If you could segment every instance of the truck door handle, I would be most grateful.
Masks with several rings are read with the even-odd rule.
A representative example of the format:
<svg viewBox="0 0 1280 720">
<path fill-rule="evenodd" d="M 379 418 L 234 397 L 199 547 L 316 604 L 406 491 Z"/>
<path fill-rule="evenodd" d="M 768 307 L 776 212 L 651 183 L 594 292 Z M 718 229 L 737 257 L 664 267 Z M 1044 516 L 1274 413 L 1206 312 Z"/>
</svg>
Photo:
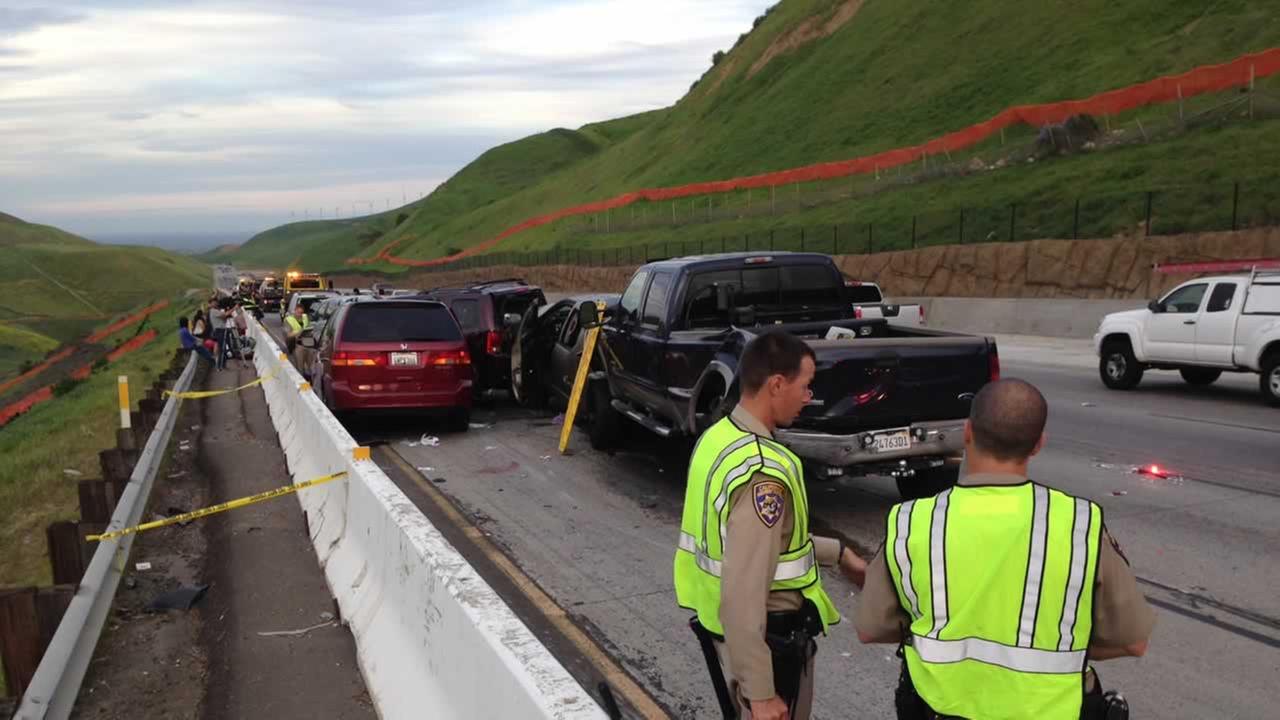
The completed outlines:
<svg viewBox="0 0 1280 720">
<path fill-rule="evenodd" d="M 1185 325 L 1192 325 L 1196 324 L 1196 320 L 1184 320 L 1183 323 Z"/>
</svg>

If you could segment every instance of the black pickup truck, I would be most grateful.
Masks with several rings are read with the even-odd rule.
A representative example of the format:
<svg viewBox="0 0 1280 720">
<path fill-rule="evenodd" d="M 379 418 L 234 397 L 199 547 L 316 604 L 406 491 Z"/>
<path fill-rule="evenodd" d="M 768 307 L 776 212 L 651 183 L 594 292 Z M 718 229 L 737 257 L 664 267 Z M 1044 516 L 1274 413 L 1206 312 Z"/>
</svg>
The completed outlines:
<svg viewBox="0 0 1280 720">
<path fill-rule="evenodd" d="M 855 319 L 842 275 L 830 257 L 818 254 L 777 252 L 766 254 L 727 254 L 656 261 L 639 268 L 619 300 L 605 311 L 597 364 L 587 396 L 592 444 L 601 449 L 617 445 L 628 419 L 663 437 L 696 435 L 729 412 L 738 400 L 738 363 L 743 348 L 759 331 L 780 328 L 805 339 L 817 354 L 817 372 L 811 387 L 814 397 L 791 428 L 779 432 L 778 439 L 802 457 L 811 481 L 850 475 L 887 475 L 895 477 L 903 497 L 929 496 L 956 482 L 963 445 L 963 425 L 976 392 L 1000 373 L 994 339 L 890 324 L 883 319 Z"/>
</svg>

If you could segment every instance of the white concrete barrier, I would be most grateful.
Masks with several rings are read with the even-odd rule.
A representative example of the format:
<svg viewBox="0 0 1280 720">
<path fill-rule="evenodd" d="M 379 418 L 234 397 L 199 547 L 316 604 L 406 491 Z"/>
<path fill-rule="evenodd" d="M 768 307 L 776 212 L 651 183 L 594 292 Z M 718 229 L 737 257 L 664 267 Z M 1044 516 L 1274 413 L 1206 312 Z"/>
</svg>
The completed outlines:
<svg viewBox="0 0 1280 720">
<path fill-rule="evenodd" d="M 1010 334 L 1083 339 L 1092 337 L 1104 315 L 1109 313 L 1143 308 L 1147 303 L 1142 300 L 1101 300 L 1010 298 L 966 298 L 929 297 L 925 298 L 892 298 L 894 302 L 919 303 L 925 306 L 927 327 L 976 334 Z"/>
<path fill-rule="evenodd" d="M 257 342 L 255 363 L 260 376 L 274 376 L 262 385 L 294 482 L 346 470 L 346 479 L 298 492 L 318 558 L 343 616 L 355 638 L 360 666 L 375 705 L 381 718 L 425 718 L 598 720 L 606 716 L 599 706 L 431 523 L 372 461 L 353 459 L 357 443 L 311 391 L 299 389 L 304 380 L 280 354 L 279 347 L 259 323 L 250 329 Z"/>
</svg>

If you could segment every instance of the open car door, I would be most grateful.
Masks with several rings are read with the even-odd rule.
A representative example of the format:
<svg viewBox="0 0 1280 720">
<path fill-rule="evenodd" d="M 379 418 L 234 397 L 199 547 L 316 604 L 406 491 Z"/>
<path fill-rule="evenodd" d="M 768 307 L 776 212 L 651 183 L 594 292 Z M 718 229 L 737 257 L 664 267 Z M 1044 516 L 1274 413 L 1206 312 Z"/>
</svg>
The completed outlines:
<svg viewBox="0 0 1280 720">
<path fill-rule="evenodd" d="M 541 387 L 542 380 L 536 376 L 536 361 L 533 344 L 538 326 L 538 303 L 532 303 L 525 309 L 511 344 L 511 386 L 513 397 L 521 406 L 536 406 L 540 398 L 545 397 L 545 388 Z"/>
</svg>

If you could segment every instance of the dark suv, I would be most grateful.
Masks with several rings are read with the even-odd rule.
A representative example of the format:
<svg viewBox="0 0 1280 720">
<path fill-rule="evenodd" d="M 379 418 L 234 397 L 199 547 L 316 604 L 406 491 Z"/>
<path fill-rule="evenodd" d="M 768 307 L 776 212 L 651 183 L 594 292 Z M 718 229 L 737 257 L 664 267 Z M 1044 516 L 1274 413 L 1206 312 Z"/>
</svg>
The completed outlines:
<svg viewBox="0 0 1280 720">
<path fill-rule="evenodd" d="M 450 309 L 466 337 L 476 376 L 475 393 L 480 394 L 495 390 L 508 390 L 511 382 L 511 352 L 512 339 L 522 318 L 529 307 L 537 307 L 547 304 L 541 288 L 531 286 L 521 279 L 502 279 L 456 288 L 439 288 L 428 291 L 421 296 L 442 302 Z"/>
</svg>

